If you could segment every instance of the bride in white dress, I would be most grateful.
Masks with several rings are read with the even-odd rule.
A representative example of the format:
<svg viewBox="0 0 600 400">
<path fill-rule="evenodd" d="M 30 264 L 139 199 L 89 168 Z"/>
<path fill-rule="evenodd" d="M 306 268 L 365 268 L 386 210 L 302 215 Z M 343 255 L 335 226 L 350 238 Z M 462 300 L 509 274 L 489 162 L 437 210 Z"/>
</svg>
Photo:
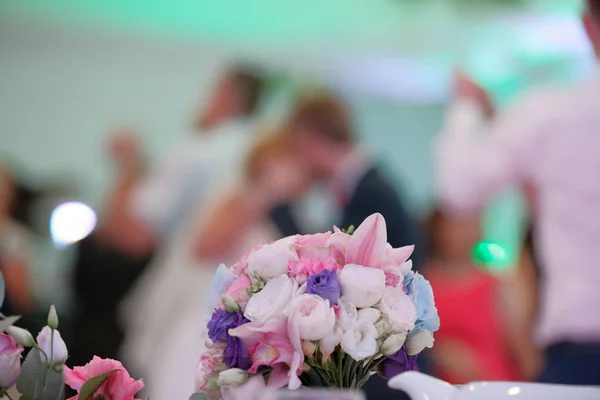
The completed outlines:
<svg viewBox="0 0 600 400">
<path fill-rule="evenodd" d="M 126 306 L 125 321 L 129 328 L 123 355 L 124 360 L 134 372 L 143 374 L 147 388 L 146 395 L 154 399 L 187 399 L 193 392 L 196 367 L 204 345 L 206 324 L 211 314 L 214 299 L 209 299 L 213 275 L 219 264 L 233 265 L 242 254 L 258 244 L 268 242 L 277 238 L 274 229 L 265 218 L 271 204 L 281 197 L 277 189 L 287 192 L 287 187 L 294 181 L 289 174 L 290 169 L 282 165 L 282 158 L 277 156 L 276 150 L 281 148 L 280 136 L 276 135 L 260 142 L 250 153 L 249 157 L 239 154 L 238 172 L 233 174 L 224 182 L 215 182 L 210 196 L 198 204 L 195 215 L 185 221 L 182 227 L 169 240 L 170 244 L 147 275 L 140 283 Z M 227 221 L 233 214 L 231 208 L 251 207 L 253 211 L 245 220 Z M 224 231 L 220 227 L 231 227 L 233 221 L 239 229 Z"/>
</svg>

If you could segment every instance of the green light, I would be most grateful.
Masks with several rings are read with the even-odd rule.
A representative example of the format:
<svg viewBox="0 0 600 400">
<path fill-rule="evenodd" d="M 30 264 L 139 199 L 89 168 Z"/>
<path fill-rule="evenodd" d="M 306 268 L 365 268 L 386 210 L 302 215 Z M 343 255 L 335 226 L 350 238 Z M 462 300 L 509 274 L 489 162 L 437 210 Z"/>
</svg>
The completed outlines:
<svg viewBox="0 0 600 400">
<path fill-rule="evenodd" d="M 511 263 L 511 257 L 508 250 L 503 246 L 495 242 L 489 241 L 483 241 L 475 244 L 473 251 L 473 258 L 476 263 L 493 270 L 498 270 L 506 268 Z"/>
</svg>

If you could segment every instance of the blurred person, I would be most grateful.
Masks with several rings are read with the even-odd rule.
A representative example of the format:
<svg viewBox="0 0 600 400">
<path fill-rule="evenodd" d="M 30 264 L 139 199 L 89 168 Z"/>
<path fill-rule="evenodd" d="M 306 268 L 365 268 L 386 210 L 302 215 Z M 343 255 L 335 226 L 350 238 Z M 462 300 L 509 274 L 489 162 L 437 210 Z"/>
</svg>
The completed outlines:
<svg viewBox="0 0 600 400">
<path fill-rule="evenodd" d="M 124 329 L 118 318 L 118 307 L 120 303 L 151 260 L 154 248 L 154 237 L 139 224 L 131 223 L 131 217 L 128 212 L 128 196 L 132 186 L 138 183 L 146 169 L 138 137 L 129 128 L 112 133 L 109 139 L 109 153 L 115 172 L 116 180 L 112 192 L 108 198 L 97 228 L 92 234 L 77 243 L 72 278 L 72 283 L 75 299 L 74 303 L 75 307 L 69 329 L 65 331 L 69 345 L 70 359 L 73 365 L 83 365 L 95 355 L 104 358 L 116 359 L 124 336 Z"/>
<path fill-rule="evenodd" d="M 536 215 L 534 237 L 543 270 L 542 275 L 539 321 L 536 331 L 537 344 L 545 348 L 546 362 L 540 377 L 540 382 L 589 385 L 600 385 L 600 312 L 596 305 L 600 300 L 600 293 L 595 284 L 600 278 L 600 269 L 596 265 L 596 240 L 600 233 L 600 220 L 597 216 L 600 202 L 600 185 L 595 173 L 600 169 L 600 159 L 596 153 L 600 140 L 597 130 L 600 123 L 600 73 L 596 72 L 592 78 L 571 87 L 549 88 L 530 95 L 502 114 L 488 121 L 484 112 L 490 103 L 484 90 L 463 76 L 457 82 L 458 99 L 451 107 L 447 123 L 438 143 L 439 194 L 448 209 L 457 212 L 474 209 L 481 206 L 501 189 L 513 184 L 530 184 L 535 189 Z M 596 55 L 600 56 L 600 0 L 588 0 L 589 10 L 582 18 Z"/>
<path fill-rule="evenodd" d="M 302 165 L 314 181 L 326 181 L 342 212 L 341 219 L 337 225 L 343 228 L 356 227 L 371 214 L 378 212 L 384 216 L 387 222 L 388 242 L 394 247 L 399 247 L 409 244 L 416 244 L 418 249 L 419 236 L 417 226 L 404 205 L 396 189 L 382 171 L 381 163 L 357 142 L 348 111 L 342 101 L 331 95 L 323 94 L 308 99 L 300 103 L 291 117 L 289 132 L 292 147 L 302 161 Z M 291 214 L 289 205 L 279 205 L 273 212 L 273 217 L 283 234 L 288 235 L 299 233 L 298 225 Z M 412 256 L 414 264 L 419 265 L 419 249 Z"/>
<path fill-rule="evenodd" d="M 231 265 L 237 261 L 242 254 L 262 243 L 267 243 L 277 239 L 278 231 L 263 212 L 263 217 L 251 221 L 232 220 L 232 214 L 237 215 L 234 210 L 238 207 L 245 207 L 253 198 L 254 186 L 262 192 L 265 187 L 261 180 L 263 176 L 273 177 L 274 165 L 279 166 L 287 160 L 290 155 L 285 152 L 280 135 L 268 135 L 256 144 L 248 155 L 240 177 L 221 190 L 216 192 L 204 209 L 196 227 L 195 242 L 213 244 L 219 247 L 210 255 L 196 252 L 196 262 L 197 279 L 201 280 L 196 301 L 190 301 L 182 307 L 173 323 L 162 333 L 169 338 L 168 343 L 159 350 L 160 368 L 153 368 L 149 377 L 152 378 L 151 394 L 160 398 L 190 395 L 190 389 L 185 378 L 185 386 L 181 387 L 181 377 L 195 372 L 200 356 L 205 351 L 204 344 L 208 338 L 206 327 L 218 298 L 211 293 L 211 286 L 215 269 L 219 264 Z M 220 227 L 231 223 L 238 225 L 239 234 L 217 243 L 211 239 L 216 233 L 218 237 Z"/>
<path fill-rule="evenodd" d="M 386 218 L 388 241 L 394 248 L 409 244 L 416 244 L 416 251 L 412 258 L 418 266 L 420 246 L 417 227 L 404 206 L 396 190 L 381 171 L 377 162 L 356 142 L 349 117 L 343 103 L 331 95 L 321 94 L 300 102 L 294 111 L 287 126 L 289 157 L 279 160 L 279 164 L 264 170 L 258 185 L 249 191 L 251 201 L 245 202 L 242 194 L 228 209 L 228 219 L 215 220 L 216 229 L 197 240 L 197 254 L 214 255 L 218 250 L 218 244 L 230 240 L 243 231 L 244 222 L 258 220 L 268 213 L 283 236 L 302 233 L 291 211 L 291 204 L 304 194 L 309 184 L 318 181 L 326 181 L 337 199 L 343 215 L 337 226 L 345 228 L 358 225 L 371 214 L 379 212 Z M 375 376 L 364 386 L 367 396 L 374 399 L 390 397 L 399 398 L 398 392 L 390 390 L 382 378 Z"/>
<path fill-rule="evenodd" d="M 0 164 L 0 269 L 6 285 L 6 297 L 2 306 L 2 313 L 6 315 L 22 315 L 26 317 L 35 311 L 35 300 L 30 280 L 28 268 L 31 245 L 31 232 L 22 224 L 16 221 L 14 217 L 14 212 L 17 208 L 17 186 L 7 166 Z"/>
<path fill-rule="evenodd" d="M 140 375 L 147 377 L 148 394 L 153 398 L 182 398 L 189 395 L 193 388 L 195 365 L 199 357 L 188 349 L 177 369 L 177 383 L 164 379 L 163 350 L 169 348 L 169 339 L 165 340 L 165 328 L 178 323 L 187 316 L 189 308 L 196 308 L 196 323 L 202 323 L 204 297 L 210 287 L 210 277 L 218 265 L 215 261 L 203 266 L 197 264 L 192 255 L 193 233 L 206 217 L 209 208 L 217 195 L 239 176 L 246 156 L 254 141 L 255 126 L 252 118 L 258 106 L 263 86 L 263 79 L 249 70 L 234 68 L 223 75 L 217 83 L 205 109 L 198 117 L 195 132 L 157 164 L 131 192 L 129 211 L 137 223 L 150 232 L 159 245 L 156 258 L 124 303 L 123 321 L 128 327 L 122 354 L 124 361 Z M 168 394 L 163 394 L 166 387 Z"/>
<path fill-rule="evenodd" d="M 435 294 L 435 301 L 442 324 L 435 336 L 436 342 L 430 353 L 434 374 L 440 378 L 453 384 L 460 384 L 474 381 L 494 380 L 513 381 L 520 377 L 516 360 L 517 354 L 523 352 L 523 347 L 516 348 L 519 338 L 510 318 L 514 315 L 517 305 L 511 299 L 510 286 L 498 278 L 474 265 L 472 257 L 473 246 L 481 240 L 480 221 L 477 216 L 470 215 L 457 218 L 444 214 L 439 210 L 435 210 L 429 218 L 428 227 L 431 243 L 430 260 L 424 267 Z"/>
</svg>

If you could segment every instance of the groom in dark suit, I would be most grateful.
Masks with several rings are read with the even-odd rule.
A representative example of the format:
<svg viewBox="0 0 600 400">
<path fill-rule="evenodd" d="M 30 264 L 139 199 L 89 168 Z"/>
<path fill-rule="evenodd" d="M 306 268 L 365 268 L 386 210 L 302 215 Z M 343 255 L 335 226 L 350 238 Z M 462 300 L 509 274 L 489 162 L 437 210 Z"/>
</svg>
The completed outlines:
<svg viewBox="0 0 600 400">
<path fill-rule="evenodd" d="M 292 116 L 289 128 L 293 147 L 297 153 L 301 155 L 304 162 L 303 166 L 308 170 L 314 180 L 326 181 L 342 210 L 342 217 L 337 226 L 341 228 L 358 227 L 365 218 L 374 213 L 380 213 L 386 218 L 388 241 L 393 247 L 399 247 L 409 244 L 418 244 L 412 258 L 417 267 L 419 262 L 419 238 L 417 226 L 407 211 L 396 190 L 383 173 L 373 157 L 357 144 L 351 129 L 351 124 L 345 108 L 339 100 L 329 95 L 319 95 L 300 104 Z M 271 218 L 284 236 L 301 233 L 290 211 L 291 205 L 285 204 L 272 209 Z"/>
<path fill-rule="evenodd" d="M 421 248 L 417 226 L 405 208 L 396 190 L 384 175 L 372 157 L 356 143 L 345 107 L 339 100 L 327 95 L 321 95 L 300 104 L 292 116 L 289 128 L 289 132 L 295 151 L 300 154 L 313 179 L 327 181 L 342 210 L 342 217 L 338 224 L 339 228 L 358 227 L 365 218 L 374 213 L 380 213 L 386 218 L 388 241 L 394 248 L 416 243 L 415 252 L 412 257 L 415 266 L 419 266 Z M 279 205 L 271 211 L 271 218 L 284 236 L 302 233 L 292 215 L 291 205 Z M 364 388 L 369 399 L 402 398 L 397 391 L 391 391 L 384 380 L 377 376 L 373 376 Z"/>
</svg>

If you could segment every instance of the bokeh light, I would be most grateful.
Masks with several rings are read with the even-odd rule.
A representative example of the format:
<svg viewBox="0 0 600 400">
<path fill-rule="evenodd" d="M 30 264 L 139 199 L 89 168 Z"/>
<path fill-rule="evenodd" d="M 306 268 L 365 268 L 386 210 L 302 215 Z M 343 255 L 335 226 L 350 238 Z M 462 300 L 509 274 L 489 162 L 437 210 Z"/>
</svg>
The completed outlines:
<svg viewBox="0 0 600 400">
<path fill-rule="evenodd" d="M 85 204 L 80 202 L 67 202 L 59 205 L 53 210 L 50 220 L 50 230 L 53 241 L 58 246 L 65 246 L 81 240 L 90 234 L 96 226 L 97 220 L 96 214 L 92 208 Z"/>
<path fill-rule="evenodd" d="M 474 246 L 473 253 L 473 258 L 476 263 L 488 269 L 497 270 L 505 268 L 512 262 L 512 258 L 507 248 L 499 243 L 491 241 L 481 241 Z"/>
</svg>

